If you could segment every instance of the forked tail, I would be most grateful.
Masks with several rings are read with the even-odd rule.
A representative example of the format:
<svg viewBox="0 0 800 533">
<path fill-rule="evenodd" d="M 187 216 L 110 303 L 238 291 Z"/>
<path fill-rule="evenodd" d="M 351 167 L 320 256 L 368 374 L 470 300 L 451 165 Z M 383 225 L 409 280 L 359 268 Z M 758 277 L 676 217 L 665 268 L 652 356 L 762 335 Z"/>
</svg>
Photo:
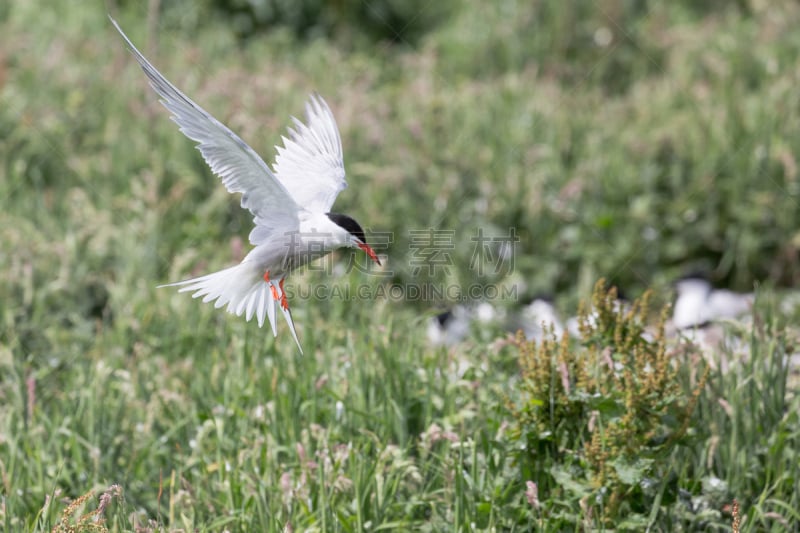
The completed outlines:
<svg viewBox="0 0 800 533">
<path fill-rule="evenodd" d="M 266 280 L 258 266 L 246 261 L 238 265 L 196 278 L 158 286 L 160 287 L 180 287 L 179 292 L 192 292 L 192 298 L 202 298 L 203 303 L 214 302 L 214 308 L 220 308 L 227 305 L 227 311 L 238 316 L 244 315 L 248 322 L 255 316 L 261 328 L 266 318 L 269 320 L 274 336 L 277 336 L 277 322 L 276 317 L 278 308 L 282 311 L 301 353 L 304 353 L 298 339 L 292 317 L 288 305 L 281 305 L 281 299 L 285 297 L 280 286 L 281 278 Z"/>
</svg>

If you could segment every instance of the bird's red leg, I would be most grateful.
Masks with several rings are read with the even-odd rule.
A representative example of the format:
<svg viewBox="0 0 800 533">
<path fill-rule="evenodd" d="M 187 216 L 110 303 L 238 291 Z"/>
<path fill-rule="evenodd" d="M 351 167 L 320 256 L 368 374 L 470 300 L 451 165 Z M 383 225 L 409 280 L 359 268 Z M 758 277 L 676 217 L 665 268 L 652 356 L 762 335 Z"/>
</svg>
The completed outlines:
<svg viewBox="0 0 800 533">
<path fill-rule="evenodd" d="M 263 278 L 266 283 L 268 283 L 271 291 L 272 296 L 274 300 L 278 300 L 281 299 L 275 287 L 271 282 L 269 271 L 265 271 Z"/>
<path fill-rule="evenodd" d="M 284 278 L 280 280 L 279 285 L 281 292 L 281 306 L 284 310 L 288 310 L 289 308 L 288 304 L 288 300 L 286 296 L 284 288 L 284 284 L 285 278 Z"/>
</svg>

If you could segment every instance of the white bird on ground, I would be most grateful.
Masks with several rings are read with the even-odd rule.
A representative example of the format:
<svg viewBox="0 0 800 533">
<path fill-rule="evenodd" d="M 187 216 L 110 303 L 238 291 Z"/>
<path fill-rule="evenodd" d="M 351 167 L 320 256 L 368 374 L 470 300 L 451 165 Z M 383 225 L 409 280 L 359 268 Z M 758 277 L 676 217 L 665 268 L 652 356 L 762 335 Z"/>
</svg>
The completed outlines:
<svg viewBox="0 0 800 533">
<path fill-rule="evenodd" d="M 738 317 L 750 311 L 754 301 L 753 293 L 744 294 L 722 289 L 717 290 L 713 289 L 709 281 L 698 277 L 687 277 L 676 282 L 677 297 L 673 312 L 673 324 L 676 329 L 683 329 L 693 327 L 700 327 L 710 322 L 721 319 Z"/>
<path fill-rule="evenodd" d="M 465 307 L 461 305 L 456 305 L 452 309 L 441 312 L 434 316 L 429 318 L 427 329 L 427 337 L 429 342 L 435 346 L 452 346 L 460 342 L 468 336 L 470 332 L 470 327 L 472 320 L 469 310 Z"/>
<path fill-rule="evenodd" d="M 528 340 L 533 340 L 540 342 L 550 335 L 551 331 L 555 335 L 556 339 L 560 339 L 564 331 L 564 327 L 553 302 L 543 298 L 536 298 L 530 303 L 522 308 L 519 315 L 518 322 L 518 329 L 522 329 L 525 336 Z"/>
<path fill-rule="evenodd" d="M 242 193 L 241 205 L 253 214 L 255 226 L 249 237 L 253 248 L 240 264 L 214 273 L 164 286 L 179 286 L 179 292 L 192 292 L 194 298 L 202 297 L 204 302 L 215 302 L 216 309 L 226 306 L 228 311 L 249 321 L 255 315 L 260 328 L 268 318 L 274 335 L 277 336 L 277 309 L 281 310 L 296 342 L 302 352 L 283 287 L 286 277 L 294 270 L 341 247 L 359 248 L 380 265 L 378 257 L 368 244 L 362 227 L 350 216 L 329 212 L 340 191 L 346 187 L 341 139 L 333 116 L 326 102 L 318 95 L 312 95 L 306 105 L 306 124 L 295 118 L 281 146 L 276 147 L 278 152 L 272 170 L 256 152 L 229 129 L 196 104 L 162 76 L 131 42 L 115 21 L 111 19 L 161 99 L 184 135 L 198 143 L 197 147 L 213 172 L 217 175 L 230 193 Z"/>
<path fill-rule="evenodd" d="M 487 301 L 480 301 L 472 304 L 458 304 L 429 318 L 427 328 L 427 336 L 430 343 L 435 346 L 452 346 L 464 340 L 474 330 L 480 330 L 504 321 L 505 317 L 505 311 Z"/>
</svg>

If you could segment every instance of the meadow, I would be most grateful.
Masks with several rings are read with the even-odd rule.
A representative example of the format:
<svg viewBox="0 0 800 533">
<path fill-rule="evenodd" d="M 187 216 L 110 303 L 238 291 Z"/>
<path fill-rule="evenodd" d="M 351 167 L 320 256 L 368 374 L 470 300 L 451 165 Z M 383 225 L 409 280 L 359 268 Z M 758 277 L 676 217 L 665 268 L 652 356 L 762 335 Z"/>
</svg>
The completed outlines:
<svg viewBox="0 0 800 533">
<path fill-rule="evenodd" d="M 792 1 L 630 2 L 611 0 L 467 1 L 183 1 L 51 3 L 15 0 L 0 4 L 0 530 L 10 531 L 800 531 L 800 380 L 788 363 L 797 350 L 800 312 L 788 296 L 800 279 L 800 178 L 796 156 L 800 153 L 800 5 Z M 190 142 L 178 132 L 108 19 L 109 13 L 164 75 L 271 161 L 281 134 L 312 91 L 324 95 L 340 125 L 349 184 L 334 207 L 360 221 L 386 261 L 383 269 L 367 268 L 363 255 L 344 251 L 291 277 L 287 286 L 305 355 L 301 357 L 284 323 L 277 335 L 157 285 L 228 267 L 247 254 L 251 217 L 219 183 Z M 470 287 L 508 316 L 535 294 L 550 293 L 566 314 L 592 304 L 601 316 L 577 338 L 530 344 L 496 321 L 474 327 L 467 339 L 451 347 L 433 347 L 424 334 L 429 320 Z M 717 285 L 758 294 L 751 320 L 727 322 L 726 339 L 710 354 L 657 332 L 663 307 L 673 300 L 671 281 L 694 270 L 706 272 Z M 636 313 L 613 313 L 600 277 L 643 303 Z M 421 295 L 420 286 L 453 289 Z"/>
</svg>

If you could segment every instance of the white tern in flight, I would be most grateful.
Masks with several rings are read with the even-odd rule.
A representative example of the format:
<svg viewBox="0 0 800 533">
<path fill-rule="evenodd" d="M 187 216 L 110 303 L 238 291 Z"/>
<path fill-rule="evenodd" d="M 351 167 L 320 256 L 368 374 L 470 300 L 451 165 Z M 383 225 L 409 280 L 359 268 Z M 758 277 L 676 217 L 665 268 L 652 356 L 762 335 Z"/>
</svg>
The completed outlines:
<svg viewBox="0 0 800 533">
<path fill-rule="evenodd" d="M 228 128 L 177 89 L 139 52 L 115 21 L 111 19 L 161 99 L 184 135 L 195 141 L 205 161 L 230 193 L 242 193 L 241 206 L 253 213 L 255 226 L 248 237 L 253 248 L 240 264 L 211 274 L 167 285 L 180 287 L 179 292 L 192 292 L 194 298 L 202 297 L 204 302 L 214 302 L 216 308 L 227 306 L 228 311 L 249 321 L 255 315 L 260 328 L 268 318 L 274 335 L 277 336 L 276 314 L 280 309 L 302 354 L 284 289 L 284 281 L 292 271 L 340 247 L 359 248 L 380 265 L 377 255 L 367 243 L 363 229 L 352 217 L 329 211 L 337 196 L 346 186 L 341 139 L 333 116 L 326 102 L 318 95 L 312 95 L 306 105 L 306 124 L 295 118 L 286 138 L 282 136 L 283 146 L 279 146 L 272 170 L 256 152 Z"/>
</svg>

